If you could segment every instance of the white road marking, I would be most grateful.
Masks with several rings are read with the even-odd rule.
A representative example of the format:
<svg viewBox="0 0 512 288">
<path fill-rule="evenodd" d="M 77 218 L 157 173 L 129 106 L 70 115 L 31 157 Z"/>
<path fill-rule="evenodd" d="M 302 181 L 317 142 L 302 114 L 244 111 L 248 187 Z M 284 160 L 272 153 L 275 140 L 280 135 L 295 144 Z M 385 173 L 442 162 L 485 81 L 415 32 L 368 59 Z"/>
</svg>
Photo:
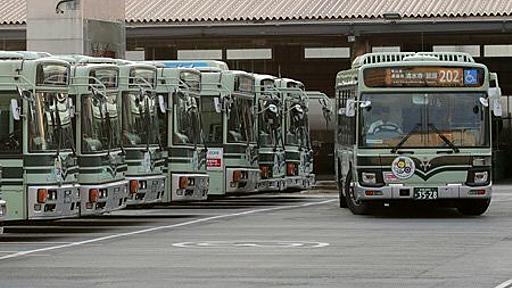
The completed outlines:
<svg viewBox="0 0 512 288">
<path fill-rule="evenodd" d="M 19 252 L 3 256 L 0 257 L 0 260 L 3 260 L 15 258 L 37 253 L 62 249 L 74 247 L 109 240 L 152 232 L 162 230 L 176 228 L 220 219 L 237 217 L 266 212 L 289 209 L 302 208 L 306 207 L 326 204 L 335 201 L 335 199 L 327 200 L 326 201 L 312 202 L 299 205 L 285 206 L 269 208 L 258 209 L 235 213 L 220 215 L 204 218 L 194 220 L 176 224 L 163 226 L 159 226 L 141 230 L 130 232 L 115 234 L 83 241 L 75 242 L 54 246 L 31 250 Z"/>
<path fill-rule="evenodd" d="M 36 245 L 53 244 L 64 244 L 73 243 L 71 242 L 56 242 L 58 241 L 52 242 L 41 242 L 21 241 L 17 241 L 1 242 L 0 240 L 0 245 L 13 244 L 31 244 Z"/>
<path fill-rule="evenodd" d="M 508 288 L 512 287 L 512 279 L 510 280 L 509 280 L 495 287 L 496 288 Z"/>
<path fill-rule="evenodd" d="M 171 245 L 179 248 L 193 248 L 205 249 L 203 248 L 212 249 L 225 249 L 248 248 L 266 248 L 277 249 L 300 248 L 308 249 L 315 248 L 322 248 L 326 247 L 330 245 L 329 243 L 312 241 L 296 241 L 262 240 L 236 240 L 232 241 L 212 241 L 190 242 L 185 242 L 175 243 Z"/>
</svg>

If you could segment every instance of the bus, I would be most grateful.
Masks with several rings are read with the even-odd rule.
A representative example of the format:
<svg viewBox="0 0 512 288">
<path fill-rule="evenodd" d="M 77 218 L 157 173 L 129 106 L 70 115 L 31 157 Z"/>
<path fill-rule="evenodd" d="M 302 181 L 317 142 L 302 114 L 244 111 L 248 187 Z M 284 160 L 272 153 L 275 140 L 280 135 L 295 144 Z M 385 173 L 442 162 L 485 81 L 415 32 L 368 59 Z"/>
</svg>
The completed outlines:
<svg viewBox="0 0 512 288">
<path fill-rule="evenodd" d="M 157 69 L 153 65 L 138 63 L 134 63 L 120 66 L 119 88 L 121 95 L 122 118 L 121 131 L 122 145 L 126 153 L 125 158 L 128 169 L 126 175 L 129 185 L 128 205 L 156 203 L 163 200 L 166 188 L 166 177 L 163 170 L 165 165 L 164 148 L 161 138 L 159 124 L 160 105 L 155 91 L 157 83 Z"/>
<path fill-rule="evenodd" d="M 196 201 L 207 200 L 209 180 L 206 167 L 206 157 L 207 151 L 204 141 L 204 135 L 201 124 L 202 117 L 200 112 L 201 102 L 200 94 L 201 88 L 201 73 L 193 68 L 181 68 L 169 63 L 165 63 L 158 70 L 157 94 L 160 100 L 161 118 L 160 127 L 162 142 L 167 151 L 167 173 L 168 185 L 166 202 L 185 201 Z M 173 67 L 169 69 L 166 65 Z"/>
<path fill-rule="evenodd" d="M 314 182 L 314 175 L 308 172 L 307 163 L 312 162 L 312 158 L 313 154 L 309 134 L 308 107 L 308 99 L 305 90 L 304 84 L 296 80 L 285 78 L 276 79 L 276 87 L 281 93 L 283 105 L 283 115 L 282 119 L 283 123 L 282 127 L 283 131 L 285 146 L 286 176 L 286 184 L 287 190 L 305 190 L 312 186 Z"/>
<path fill-rule="evenodd" d="M 339 188 L 340 207 L 348 207 L 353 214 L 367 214 L 382 204 L 392 205 L 394 201 L 428 202 L 457 208 L 460 213 L 466 215 L 482 215 L 490 205 L 492 189 L 491 182 L 492 153 L 491 148 L 491 113 L 497 96 L 490 93 L 489 86 L 490 73 L 484 65 L 476 63 L 470 55 L 463 53 L 409 52 L 394 53 L 370 53 L 355 58 L 351 69 L 339 72 L 336 79 L 336 109 L 337 113 L 335 155 L 336 175 Z"/>
<path fill-rule="evenodd" d="M 72 73 L 71 97 L 76 105 L 76 132 L 75 136 L 80 173 L 79 177 L 81 201 L 80 216 L 99 215 L 126 207 L 128 196 L 128 181 L 124 178 L 127 170 L 121 136 L 121 113 L 119 87 L 119 69 L 117 65 L 109 64 L 93 64 L 83 63 L 78 66 L 73 66 Z"/>
<path fill-rule="evenodd" d="M 258 183 L 258 191 L 282 191 L 286 189 L 286 183 L 285 179 L 286 171 L 285 153 L 282 127 L 283 123 L 282 119 L 283 111 L 282 99 L 280 93 L 275 86 L 276 77 L 268 75 L 263 75 L 255 74 L 255 87 L 256 99 L 255 105 L 257 118 L 255 122 L 258 142 L 258 160 L 260 172 L 260 180 Z"/>
<path fill-rule="evenodd" d="M 1 208 L 4 221 L 17 221 L 47 219 L 58 219 L 78 216 L 80 202 L 77 159 L 73 139 L 73 101 L 68 94 L 70 82 L 70 65 L 64 61 L 52 58 L 25 59 L 22 54 L 10 52 L 2 52 L 0 64 L 0 123 L 1 127 L 0 132 L 1 188 L 1 200 L 9 204 L 8 210 Z"/>
</svg>

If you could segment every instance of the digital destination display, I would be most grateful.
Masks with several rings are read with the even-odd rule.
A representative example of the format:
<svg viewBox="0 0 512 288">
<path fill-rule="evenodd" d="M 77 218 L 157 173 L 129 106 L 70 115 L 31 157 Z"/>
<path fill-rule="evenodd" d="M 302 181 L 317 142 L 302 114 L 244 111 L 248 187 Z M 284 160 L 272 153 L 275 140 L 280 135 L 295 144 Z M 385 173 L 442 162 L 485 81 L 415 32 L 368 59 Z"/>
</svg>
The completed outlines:
<svg viewBox="0 0 512 288">
<path fill-rule="evenodd" d="M 36 85 L 60 86 L 64 86 L 68 85 L 69 75 L 69 67 L 67 66 L 56 64 L 45 63 L 43 64 L 39 64 L 37 68 L 36 77 Z"/>
<path fill-rule="evenodd" d="M 90 77 L 98 79 L 101 83 L 105 85 L 106 88 L 116 88 L 118 85 L 118 71 L 114 69 L 97 69 L 90 72 Z M 89 82 L 91 84 L 97 84 L 94 79 L 90 79 Z"/>
<path fill-rule="evenodd" d="M 255 92 L 254 91 L 254 80 L 252 77 L 246 76 L 236 76 L 234 90 L 238 92 L 251 93 Z"/>
<path fill-rule="evenodd" d="M 200 91 L 201 75 L 200 73 L 195 73 L 187 71 L 185 71 L 180 73 L 180 79 L 188 86 L 191 91 L 198 92 Z"/>
<path fill-rule="evenodd" d="M 129 83 L 132 84 L 136 84 L 143 85 L 148 84 L 145 81 L 149 83 L 154 87 L 156 87 L 156 70 L 151 69 L 137 68 L 133 68 L 130 72 L 130 76 Z"/>
<path fill-rule="evenodd" d="M 369 68 L 364 70 L 364 82 L 366 86 L 371 87 L 479 87 L 483 85 L 484 79 L 484 69 L 472 67 L 434 67 L 423 66 L 419 67 L 397 67 L 375 68 Z"/>
</svg>

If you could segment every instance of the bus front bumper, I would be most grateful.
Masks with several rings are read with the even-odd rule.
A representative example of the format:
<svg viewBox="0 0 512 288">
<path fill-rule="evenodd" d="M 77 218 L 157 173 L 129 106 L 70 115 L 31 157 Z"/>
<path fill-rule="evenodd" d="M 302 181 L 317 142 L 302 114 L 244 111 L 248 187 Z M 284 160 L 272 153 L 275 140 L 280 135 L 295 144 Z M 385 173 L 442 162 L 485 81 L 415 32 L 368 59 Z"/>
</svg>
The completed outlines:
<svg viewBox="0 0 512 288">
<path fill-rule="evenodd" d="M 243 168 L 226 168 L 226 193 L 250 193 L 257 192 L 257 188 L 259 179 L 260 172 L 259 169 Z"/>
<path fill-rule="evenodd" d="M 80 197 L 78 184 L 66 184 L 61 186 L 55 185 L 34 185 L 28 186 L 28 219 L 32 220 L 53 219 L 57 219 L 75 217 L 79 216 Z"/>
<path fill-rule="evenodd" d="M 171 202 L 190 201 L 200 201 L 207 200 L 209 183 L 209 176 L 206 174 L 188 174 L 184 173 L 182 174 L 172 174 L 171 179 Z"/>
<path fill-rule="evenodd" d="M 491 184 L 484 186 L 469 186 L 461 184 L 435 185 L 428 185 L 416 186 L 400 184 L 392 184 L 382 187 L 370 187 L 362 186 L 358 183 L 357 183 L 354 191 L 357 199 L 365 201 L 372 200 L 387 200 L 391 199 L 396 200 L 405 199 L 413 200 L 460 199 L 489 199 L 492 195 L 492 186 Z M 435 196 L 429 197 L 429 195 L 435 195 Z M 426 191 L 428 193 L 422 193 Z"/>
<path fill-rule="evenodd" d="M 165 188 L 166 176 L 162 175 L 157 175 L 155 176 L 126 177 L 128 181 L 129 185 L 129 194 L 128 198 L 127 205 L 137 205 L 155 203 L 161 202 L 163 198 L 165 192 Z M 135 185 L 135 188 L 130 186 Z"/>
<path fill-rule="evenodd" d="M 80 212 L 80 216 L 99 215 L 125 208 L 126 206 L 128 194 L 128 181 L 124 180 L 106 184 L 94 185 L 82 185 L 80 188 L 81 201 Z"/>
</svg>

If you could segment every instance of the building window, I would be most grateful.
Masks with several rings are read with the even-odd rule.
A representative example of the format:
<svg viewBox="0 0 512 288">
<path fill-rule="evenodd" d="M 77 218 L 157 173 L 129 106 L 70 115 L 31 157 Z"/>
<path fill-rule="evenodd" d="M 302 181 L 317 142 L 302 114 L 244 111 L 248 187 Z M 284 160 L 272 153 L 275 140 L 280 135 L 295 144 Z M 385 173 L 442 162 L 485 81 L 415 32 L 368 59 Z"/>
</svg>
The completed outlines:
<svg viewBox="0 0 512 288">
<path fill-rule="evenodd" d="M 226 58 L 229 60 L 268 60 L 272 59 L 272 49 L 228 49 L 226 52 Z"/>
<path fill-rule="evenodd" d="M 125 56 L 126 60 L 135 61 L 141 61 L 145 60 L 145 51 L 143 50 L 134 50 L 132 51 L 126 51 Z"/>
<path fill-rule="evenodd" d="M 180 60 L 222 60 L 222 50 L 178 50 L 177 53 L 177 59 Z"/>
<path fill-rule="evenodd" d="M 467 53 L 474 57 L 480 57 L 480 46 L 478 45 L 434 45 L 433 48 L 433 52 L 462 52 Z"/>
<path fill-rule="evenodd" d="M 371 48 L 373 53 L 392 52 L 399 52 L 401 51 L 401 47 L 399 46 L 375 46 Z"/>
<path fill-rule="evenodd" d="M 305 48 L 304 51 L 304 58 L 309 59 L 316 59 L 339 58 L 350 58 L 350 48 L 348 47 L 328 47 L 324 48 Z"/>
<path fill-rule="evenodd" d="M 484 56 L 487 57 L 512 57 L 512 45 L 485 45 L 484 48 Z"/>
</svg>

